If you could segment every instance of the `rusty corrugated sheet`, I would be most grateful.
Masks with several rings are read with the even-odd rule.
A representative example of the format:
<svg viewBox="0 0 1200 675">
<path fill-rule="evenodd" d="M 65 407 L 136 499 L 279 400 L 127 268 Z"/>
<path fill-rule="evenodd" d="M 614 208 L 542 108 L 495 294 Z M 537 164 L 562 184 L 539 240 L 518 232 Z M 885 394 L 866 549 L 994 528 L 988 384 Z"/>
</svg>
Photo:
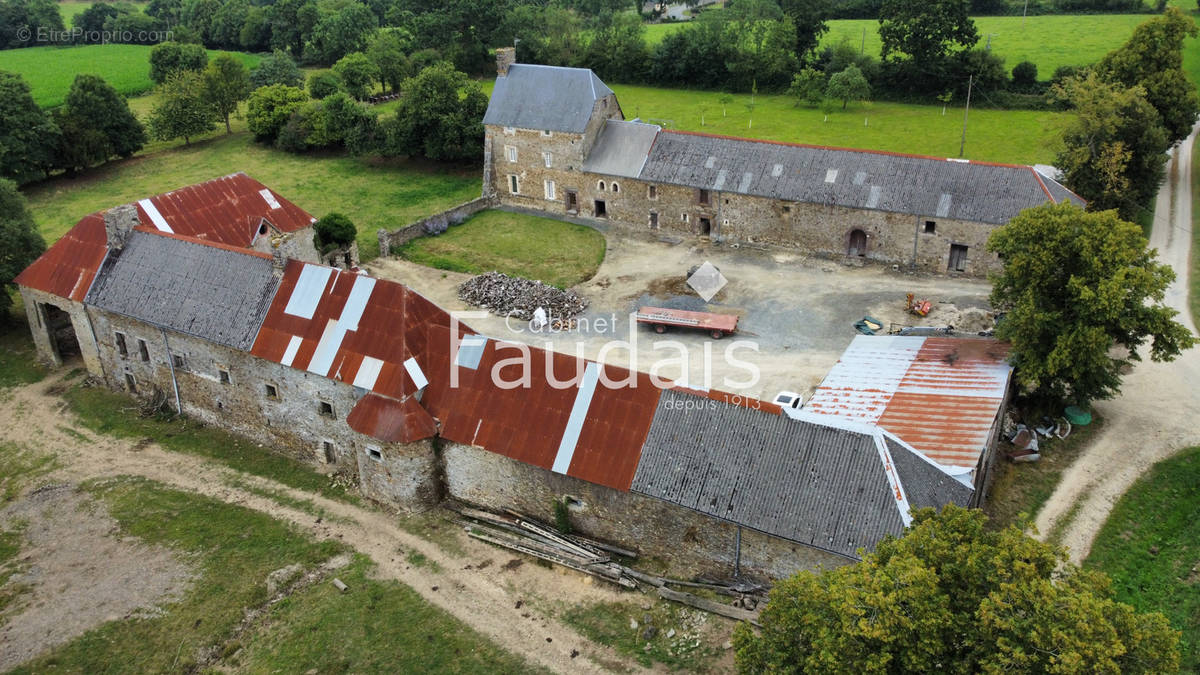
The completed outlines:
<svg viewBox="0 0 1200 675">
<path fill-rule="evenodd" d="M 1012 369 L 1006 362 L 1008 345 L 990 340 L 929 337 L 857 336 L 808 402 L 806 411 L 880 425 L 937 463 L 949 466 L 975 468 L 987 443 L 994 421 L 1004 400 Z"/>
<path fill-rule="evenodd" d="M 436 424 L 427 411 L 412 396 L 401 401 L 373 394 L 368 394 L 357 402 L 346 419 L 347 424 L 355 431 L 387 442 L 409 443 L 430 438 L 436 434 Z"/>
<path fill-rule="evenodd" d="M 283 232 L 292 232 L 308 226 L 314 221 L 311 215 L 246 174 L 240 172 L 202 183 L 185 187 L 137 202 L 138 215 L 143 225 L 153 226 L 155 220 L 144 202 L 149 202 L 173 232 L 180 234 L 242 247 L 251 246 L 263 218 Z M 274 201 L 274 205 L 263 195 L 264 190 Z"/>
<path fill-rule="evenodd" d="M 104 258 L 106 251 L 106 236 L 102 213 L 94 213 L 81 220 L 36 260 L 16 277 L 15 284 L 39 290 L 76 301 L 83 300 Z"/>
</svg>

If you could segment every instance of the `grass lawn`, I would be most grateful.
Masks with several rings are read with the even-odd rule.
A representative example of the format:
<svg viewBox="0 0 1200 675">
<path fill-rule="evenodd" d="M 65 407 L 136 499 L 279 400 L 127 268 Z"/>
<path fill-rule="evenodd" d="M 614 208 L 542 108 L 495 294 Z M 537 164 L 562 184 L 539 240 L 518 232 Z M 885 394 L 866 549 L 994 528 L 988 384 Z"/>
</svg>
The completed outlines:
<svg viewBox="0 0 1200 675">
<path fill-rule="evenodd" d="M 300 589 L 272 606 L 239 637 L 234 634 L 247 608 L 260 607 L 268 600 L 265 579 L 270 572 L 297 563 L 308 571 L 346 549 L 335 541 L 317 542 L 262 513 L 199 496 L 169 489 L 148 481 L 127 478 L 89 484 L 85 487 L 103 501 L 120 526 L 120 534 L 180 550 L 199 575 L 181 599 L 165 606 L 164 616 L 110 621 L 12 672 L 31 673 L 59 670 L 70 672 L 193 672 L 197 651 L 213 647 L 217 660 L 212 673 L 239 667 L 250 672 L 302 672 L 314 668 L 319 672 L 523 672 L 524 664 L 399 583 L 372 579 L 370 563 L 360 557 L 336 573 L 350 584 L 350 593 L 335 593 L 327 577 Z"/>
<path fill-rule="evenodd" d="M 1194 149 L 1192 155 L 1192 239 L 1192 249 L 1190 258 L 1189 287 L 1189 307 L 1193 323 L 1200 319 L 1200 149 Z"/>
<path fill-rule="evenodd" d="M 41 380 L 47 372 L 38 362 L 20 297 L 14 293 L 15 306 L 11 307 L 7 316 L 0 310 L 0 388 L 32 383 Z"/>
<path fill-rule="evenodd" d="M 93 5 L 92 0 L 61 0 L 58 2 L 59 12 L 62 17 L 64 25 L 67 30 L 71 29 L 73 25 L 73 18 Z M 132 5 L 139 12 L 144 12 L 149 3 L 147 2 L 123 2 L 122 4 Z"/>
<path fill-rule="evenodd" d="M 483 211 L 439 236 L 418 238 L 404 245 L 399 251 L 401 257 L 433 268 L 470 273 L 480 273 L 496 270 L 507 274 L 538 280 L 564 288 L 591 278 L 604 258 L 606 245 L 603 235 L 591 228 L 556 220 L 500 211 Z"/>
<path fill-rule="evenodd" d="M 564 621 L 595 642 L 609 646 L 647 668 L 660 664 L 673 671 L 708 672 L 721 654 L 712 646 L 712 640 L 704 638 L 708 628 L 722 620 L 715 616 L 703 616 L 701 612 L 665 601 L 658 601 L 647 611 L 630 602 L 610 602 L 572 605 L 562 616 Z M 643 632 L 648 624 L 658 629 L 650 640 L 644 639 Z M 667 638 L 668 629 L 676 629 L 676 635 Z M 638 621 L 638 627 L 633 629 L 631 620 Z"/>
<path fill-rule="evenodd" d="M 154 84 L 149 78 L 149 54 L 152 47 L 143 45 L 107 44 L 97 45 L 56 47 L 52 46 L 4 50 L 0 52 L 0 70 L 19 73 L 30 86 L 35 102 L 44 107 L 53 107 L 62 103 L 77 74 L 95 74 L 101 76 L 119 92 L 130 97 L 150 90 Z M 249 67 L 256 66 L 261 57 L 257 55 L 229 51 Z M 209 50 L 210 59 L 223 52 Z"/>
<path fill-rule="evenodd" d="M 354 491 L 332 481 L 330 477 L 318 473 L 299 461 L 275 452 L 243 437 L 184 418 L 169 419 L 165 417 L 141 418 L 136 411 L 136 402 L 128 396 L 100 387 L 85 387 L 76 384 L 63 395 L 73 412 L 78 415 L 82 426 L 94 432 L 123 438 L 148 439 L 169 450 L 213 459 L 236 470 L 274 480 L 294 488 L 353 503 L 359 503 Z"/>
<path fill-rule="evenodd" d="M 1085 566 L 1105 571 L 1112 579 L 1117 599 L 1145 611 L 1162 611 L 1181 634 L 1181 672 L 1200 672 L 1200 519 L 1196 518 L 1200 509 L 1200 448 L 1190 448 L 1171 458 L 1158 463 L 1138 480 L 1118 502 L 1096 538 Z"/>
<path fill-rule="evenodd" d="M 1060 481 L 1062 473 L 1068 468 L 1102 428 L 1105 421 L 1097 416 L 1090 425 L 1083 427 L 1076 426 L 1066 440 L 1049 440 L 1039 438 L 1042 457 L 1039 462 L 1015 464 L 1000 458 L 996 461 L 993 480 L 983 509 L 989 518 L 989 527 L 1000 529 L 1016 523 L 1023 513 L 1033 520 Z M 1010 447 L 1007 442 L 1001 441 L 997 451 L 1002 453 Z"/>
<path fill-rule="evenodd" d="M 76 179 L 58 178 L 32 186 L 24 191 L 40 231 L 49 243 L 56 240 L 86 214 L 241 170 L 264 183 L 319 218 L 332 211 L 344 212 L 358 225 L 358 243 L 364 260 L 378 255 L 377 229 L 396 228 L 478 196 L 480 187 L 477 167 L 451 169 L 441 165 L 399 161 L 366 160 L 338 154 L 291 154 L 255 144 L 248 133 L 225 136 L 222 131 L 215 138 L 165 152 L 139 156 L 99 167 Z"/>
</svg>

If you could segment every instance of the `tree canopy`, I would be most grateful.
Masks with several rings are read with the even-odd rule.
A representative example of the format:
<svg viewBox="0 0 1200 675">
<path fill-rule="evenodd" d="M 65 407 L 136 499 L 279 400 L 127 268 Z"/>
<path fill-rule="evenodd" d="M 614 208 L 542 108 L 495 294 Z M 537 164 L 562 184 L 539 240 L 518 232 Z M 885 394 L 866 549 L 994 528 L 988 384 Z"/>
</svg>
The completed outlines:
<svg viewBox="0 0 1200 675">
<path fill-rule="evenodd" d="M 145 130 L 131 110 L 123 96 L 98 75 L 77 75 L 65 99 L 64 105 L 56 110 L 56 119 L 62 132 L 60 157 L 56 164 L 69 171 L 84 168 L 106 161 L 114 156 L 126 158 L 142 148 L 147 140 Z"/>
<path fill-rule="evenodd" d="M 1149 356 L 1156 361 L 1170 361 L 1196 342 L 1189 329 L 1175 321 L 1177 312 L 1163 304 L 1164 292 L 1176 276 L 1169 266 L 1158 263 L 1138 225 L 1121 220 L 1115 211 L 1087 212 L 1069 203 L 1028 208 L 1007 224 L 993 231 L 987 247 L 1001 256 L 1004 270 L 994 279 L 991 304 L 1007 312 L 996 328 L 997 337 L 1011 342 L 1010 358 L 1018 383 L 1040 402 L 1053 404 L 1110 398 L 1119 391 L 1122 367 L 1141 358 L 1137 350 L 1150 341 Z"/>
<path fill-rule="evenodd" d="M 955 65 L 958 59 L 978 42 L 979 36 L 974 23 L 968 15 L 969 0 L 885 0 L 879 14 L 879 32 L 882 43 L 881 58 L 895 87 L 927 92 L 941 91 L 947 88 L 948 80 L 956 71 Z"/>
<path fill-rule="evenodd" d="M 20 75 L 0 70 L 0 179 L 10 179 L 22 184 L 43 177 L 55 161 L 55 152 L 59 131 L 33 99 L 28 85 Z"/>
<path fill-rule="evenodd" d="M 237 111 L 239 103 L 248 97 L 251 89 L 248 71 L 243 63 L 229 54 L 218 55 L 208 66 L 203 73 L 204 94 L 213 109 L 224 121 L 227 133 L 231 133 L 230 116 Z"/>
<path fill-rule="evenodd" d="M 341 248 L 345 248 L 355 241 L 357 231 L 353 222 L 346 216 L 338 212 L 330 212 L 314 223 L 314 246 L 323 254 Z"/>
<path fill-rule="evenodd" d="M 214 128 L 218 115 L 213 103 L 207 94 L 204 76 L 193 71 L 180 71 L 171 75 L 158 89 L 158 101 L 151 113 L 149 120 L 149 128 L 154 138 L 161 140 L 184 139 L 186 144 L 190 144 L 190 138 L 209 132 Z"/>
<path fill-rule="evenodd" d="M 150 54 L 150 79 L 156 83 L 161 84 L 172 74 L 180 70 L 202 71 L 208 63 L 207 51 L 201 45 L 191 44 L 182 44 L 175 42 L 163 42 L 152 48 Z"/>
<path fill-rule="evenodd" d="M 424 69 L 416 76 L 405 81 L 402 88 L 403 94 L 395 116 L 386 125 L 387 143 L 386 154 L 420 156 L 437 160 L 451 160 L 474 159 L 482 154 L 483 135 L 482 118 L 489 101 L 478 84 L 448 63 L 442 63 Z"/>
<path fill-rule="evenodd" d="M 15 277 L 37 258 L 45 249 L 45 242 L 38 232 L 32 216 L 28 210 L 24 198 L 13 181 L 0 178 L 0 321 L 7 315 L 12 301 L 8 291 Z"/>
<path fill-rule="evenodd" d="M 832 99 L 842 99 L 844 110 L 850 100 L 859 101 L 867 100 L 870 96 L 870 86 L 860 69 L 854 65 L 850 65 L 844 70 L 830 77 L 826 93 Z"/>
<path fill-rule="evenodd" d="M 294 61 L 287 53 L 277 49 L 269 56 L 263 58 L 250 74 L 251 85 L 254 89 L 271 85 L 283 85 L 291 87 L 302 87 L 304 83 L 303 74 Z"/>
<path fill-rule="evenodd" d="M 279 84 L 257 88 L 251 95 L 247 107 L 247 123 L 257 141 L 273 143 L 293 113 L 300 109 L 309 99 L 302 89 Z"/>
<path fill-rule="evenodd" d="M 333 71 L 340 79 L 344 90 L 359 101 L 367 97 L 373 84 L 380 77 L 380 72 L 377 66 L 362 52 L 355 52 L 345 56 L 334 64 Z"/>
<path fill-rule="evenodd" d="M 1174 672 L 1178 668 L 1178 635 L 1160 613 L 1139 614 L 1131 606 L 1114 601 L 1108 577 L 1070 564 L 1064 551 L 1033 539 L 1015 526 L 998 531 L 988 530 L 983 512 L 947 505 L 939 514 L 928 508 L 915 511 L 911 526 L 901 539 L 887 537 L 859 563 L 817 573 L 803 571 L 775 586 L 759 619 L 763 627 L 759 636 L 745 623 L 737 628 L 733 638 L 739 670 L 758 673 L 1076 673 L 1117 672 L 1129 674 Z"/>
</svg>

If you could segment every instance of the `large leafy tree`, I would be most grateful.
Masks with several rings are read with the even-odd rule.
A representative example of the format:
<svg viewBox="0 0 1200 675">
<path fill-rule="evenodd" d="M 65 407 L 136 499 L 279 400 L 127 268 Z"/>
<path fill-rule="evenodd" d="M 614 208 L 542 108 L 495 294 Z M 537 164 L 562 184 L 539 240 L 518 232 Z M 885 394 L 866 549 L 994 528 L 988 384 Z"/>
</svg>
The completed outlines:
<svg viewBox="0 0 1200 675">
<path fill-rule="evenodd" d="M 241 44 L 241 31 L 246 21 L 250 7 L 248 0 L 226 0 L 213 16 L 210 23 L 210 42 L 211 46 L 227 49 L 238 49 Z"/>
<path fill-rule="evenodd" d="M 1126 87 L 1104 82 L 1093 72 L 1084 77 L 1069 79 L 1054 88 L 1055 95 L 1068 101 L 1074 107 L 1074 116 L 1064 130 L 1062 147 L 1055 164 L 1063 171 L 1065 183 L 1088 201 L 1092 210 L 1117 209 L 1124 218 L 1133 220 L 1141 207 L 1153 198 L 1163 177 L 1169 138 L 1156 110 L 1146 99 L 1144 90 L 1141 86 Z"/>
<path fill-rule="evenodd" d="M 22 184 L 43 177 L 53 164 L 58 129 L 33 99 L 29 87 L 20 75 L 0 70 L 0 179 L 9 179 Z"/>
<path fill-rule="evenodd" d="M 192 71 L 182 71 L 172 75 L 158 90 L 158 101 L 150 114 L 149 127 L 152 135 L 159 140 L 185 139 L 185 145 L 190 143 L 190 138 L 209 132 L 214 128 L 219 115 L 212 101 L 207 95 L 204 76 Z"/>
<path fill-rule="evenodd" d="M 32 216 L 28 210 L 24 198 L 19 192 L 15 183 L 9 180 L 0 179 L 0 321 L 7 316 L 11 300 L 8 290 L 16 276 L 37 258 L 45 249 L 44 240 L 38 232 Z"/>
<path fill-rule="evenodd" d="M 125 98 L 98 75 L 77 75 L 65 99 L 60 119 L 65 120 L 63 145 L 68 146 L 73 142 L 67 133 L 68 126 L 93 139 L 89 144 L 102 139 L 103 143 L 85 164 L 68 165 L 63 168 L 80 168 L 105 161 L 114 156 L 126 158 L 142 148 L 147 140 L 145 130 L 129 108 Z"/>
<path fill-rule="evenodd" d="M 956 66 L 963 53 L 969 51 L 979 40 L 978 31 L 968 14 L 969 0 L 885 0 L 879 15 L 882 61 L 894 87 L 927 92 L 944 91 L 957 70 Z"/>
<path fill-rule="evenodd" d="M 333 72 L 340 78 L 344 90 L 359 101 L 367 97 L 374 82 L 380 75 L 378 67 L 361 51 L 346 55 L 333 65 Z"/>
<path fill-rule="evenodd" d="M 251 94 L 247 107 L 247 123 L 257 141 L 273 143 L 278 135 L 293 113 L 299 110 L 308 102 L 309 98 L 302 89 L 279 84 L 258 88 Z"/>
<path fill-rule="evenodd" d="M 1178 142 L 1188 136 L 1200 112 L 1200 99 L 1182 67 L 1183 41 L 1188 37 L 1196 37 L 1198 30 L 1194 21 L 1173 6 L 1163 14 L 1139 25 L 1125 45 L 1107 55 L 1096 67 L 1102 78 L 1127 87 L 1141 86 L 1144 90 L 1146 100 L 1158 111 L 1171 142 Z"/>
<path fill-rule="evenodd" d="M 1177 312 L 1163 304 L 1164 292 L 1176 276 L 1169 266 L 1158 263 L 1138 225 L 1121 220 L 1115 211 L 1087 212 L 1069 203 L 1029 208 L 991 234 L 987 248 L 1001 255 L 1003 270 L 994 280 L 991 302 L 1007 312 L 997 327 L 997 337 L 1011 342 L 1011 358 L 1018 382 L 1040 402 L 1048 404 L 1109 398 L 1119 391 L 1122 368 L 1141 359 L 1138 350 L 1149 342 L 1149 356 L 1156 361 L 1170 361 L 1196 342 L 1189 329 L 1174 320 Z"/>
<path fill-rule="evenodd" d="M 348 54 L 364 50 L 377 29 L 378 20 L 374 13 L 364 5 L 357 2 L 350 2 L 340 9 L 323 14 L 312 30 L 310 43 L 306 46 L 305 57 L 324 64 L 332 64 Z"/>
<path fill-rule="evenodd" d="M 423 69 L 417 76 L 406 81 L 402 87 L 403 95 L 395 116 L 386 123 L 387 143 L 386 154 L 421 156 L 438 160 L 474 159 L 481 155 L 483 142 L 482 120 L 488 101 L 479 84 L 446 62 Z"/>
<path fill-rule="evenodd" d="M 795 37 L 795 53 L 801 60 L 808 60 L 816 51 L 822 36 L 827 32 L 828 28 L 826 21 L 832 12 L 832 3 L 828 0 L 781 0 L 780 5 L 783 13 L 791 19 Z"/>
<path fill-rule="evenodd" d="M 273 54 L 262 59 L 257 66 L 251 71 L 250 78 L 252 87 L 257 88 L 273 85 L 284 85 L 290 87 L 301 87 L 304 83 L 304 76 L 295 62 L 287 53 L 281 50 L 276 50 Z"/>
<path fill-rule="evenodd" d="M 0 48 L 15 48 L 39 46 L 37 39 L 40 30 L 63 32 L 64 26 L 57 3 L 52 0 L 5 0 L 0 3 Z"/>
<path fill-rule="evenodd" d="M 632 13 L 613 14 L 607 13 L 597 19 L 595 28 L 583 56 L 583 65 L 593 69 L 602 77 L 611 81 L 630 82 L 643 81 L 649 60 L 649 51 L 645 39 L 645 28 L 640 18 Z"/>
<path fill-rule="evenodd" d="M 175 72 L 182 70 L 200 71 L 204 69 L 208 61 L 207 51 L 199 44 L 183 44 L 175 42 L 163 42 L 153 47 L 150 52 L 150 79 L 159 85 Z"/>
<path fill-rule="evenodd" d="M 1035 540 L 1013 525 L 1001 531 L 988 530 L 983 512 L 947 505 L 940 514 L 928 508 L 916 511 L 910 529 L 900 539 L 886 538 L 860 563 L 817 573 L 804 571 L 776 585 L 760 618 L 762 629 L 758 636 L 745 623 L 734 632 L 737 665 L 743 672 L 798 673 L 1164 673 L 1178 669 L 1178 635 L 1160 613 L 1140 614 L 1128 605 L 1115 602 L 1107 576 L 1071 565 L 1062 550 Z"/>
<path fill-rule="evenodd" d="M 248 71 L 243 63 L 229 54 L 218 55 L 208 66 L 203 73 L 204 94 L 214 111 L 223 119 L 228 133 L 231 133 L 230 116 L 236 112 L 239 104 L 249 96 L 251 89 Z"/>
<path fill-rule="evenodd" d="M 367 49 L 366 54 L 378 71 L 378 79 L 389 91 L 398 92 L 404 79 L 410 75 L 408 58 L 406 54 L 412 38 L 401 29 L 389 28 L 380 30 L 371 41 Z"/>
<path fill-rule="evenodd" d="M 851 65 L 844 70 L 831 76 L 829 80 L 826 93 L 830 99 L 842 99 L 844 110 L 850 100 L 859 101 L 864 101 L 870 98 L 870 86 L 859 67 Z"/>
<path fill-rule="evenodd" d="M 760 87 L 786 86 L 797 68 L 795 41 L 796 35 L 792 20 L 782 12 L 774 0 L 738 0 L 727 12 L 725 39 L 732 49 L 727 58 L 726 66 L 736 88 L 753 91 Z"/>
</svg>

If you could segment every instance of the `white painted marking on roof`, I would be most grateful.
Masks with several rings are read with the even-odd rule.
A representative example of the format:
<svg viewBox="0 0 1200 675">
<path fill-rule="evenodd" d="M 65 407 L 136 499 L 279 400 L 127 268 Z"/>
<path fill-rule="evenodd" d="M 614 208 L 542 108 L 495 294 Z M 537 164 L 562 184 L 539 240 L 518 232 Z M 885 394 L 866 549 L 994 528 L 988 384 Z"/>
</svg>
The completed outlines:
<svg viewBox="0 0 1200 675">
<path fill-rule="evenodd" d="M 948 217 L 952 202 L 952 196 L 948 193 L 942 193 L 940 197 L 936 212 L 937 217 Z"/>
<path fill-rule="evenodd" d="M 302 344 L 303 338 L 299 336 L 292 336 L 281 360 L 282 365 L 290 367 L 292 364 L 298 351 Z"/>
<path fill-rule="evenodd" d="M 727 169 L 722 169 L 718 171 L 718 174 L 713 186 L 713 190 L 721 190 L 724 186 L 727 179 Z"/>
<path fill-rule="evenodd" d="M 590 361 L 585 368 L 567 424 L 551 469 L 555 473 L 564 474 L 568 472 L 595 390 L 599 378 L 600 370 L 599 364 Z"/>
<path fill-rule="evenodd" d="M 327 323 L 319 342 L 307 369 L 310 372 L 323 376 L 327 376 L 344 338 L 346 331 L 340 326 L 336 320 L 330 319 Z"/>
<path fill-rule="evenodd" d="M 474 370 L 478 368 L 479 363 L 486 346 L 487 338 L 481 335 L 468 335 L 463 337 L 455 354 L 454 366 L 459 367 L 463 367 Z"/>
<path fill-rule="evenodd" d="M 865 171 L 857 171 L 853 179 L 853 185 L 864 185 L 867 175 Z"/>
<path fill-rule="evenodd" d="M 384 362 L 382 360 L 367 356 L 365 355 L 353 382 L 353 386 L 369 390 L 373 389 Z"/>
<path fill-rule="evenodd" d="M 911 513 L 911 508 L 892 458 L 882 434 L 876 434 L 874 439 L 893 498 L 896 500 L 902 522 L 905 528 L 910 526 L 912 520 Z"/>
<path fill-rule="evenodd" d="M 834 169 L 830 168 L 832 169 L 827 169 L 825 177 L 825 183 L 835 183 L 838 175 L 838 169 Z"/>
<path fill-rule="evenodd" d="M 173 230 L 150 199 L 141 199 L 138 203 L 146 212 L 154 225 L 158 230 L 169 233 L 173 233 Z"/>
<path fill-rule="evenodd" d="M 281 206 L 269 189 L 264 188 L 258 192 L 264 199 L 272 210 L 281 208 Z"/>
<path fill-rule="evenodd" d="M 779 163 L 775 163 L 772 168 L 771 175 L 773 177 L 781 177 L 783 170 L 783 165 Z"/>
<path fill-rule="evenodd" d="M 332 271 L 330 268 L 305 264 L 284 309 L 284 313 L 307 319 L 311 319 L 321 299 L 321 295 Z"/>
<path fill-rule="evenodd" d="M 878 204 L 881 198 L 882 188 L 881 186 L 871 186 L 869 196 L 866 204 L 866 208 L 875 208 Z"/>
<path fill-rule="evenodd" d="M 705 167 L 709 169 L 714 168 L 715 164 L 717 158 L 711 154 L 707 159 L 705 163 Z"/>
<path fill-rule="evenodd" d="M 947 158 L 947 161 L 966 164 L 970 163 L 970 159 L 954 158 Z"/>
<path fill-rule="evenodd" d="M 738 192 L 746 192 L 749 188 L 752 181 L 754 177 L 754 174 L 750 172 L 744 172 L 740 183 L 738 188 Z"/>
<path fill-rule="evenodd" d="M 339 326 L 348 331 L 356 331 L 360 320 L 367 304 L 376 282 L 374 278 L 362 276 L 356 276 L 350 293 L 339 319 Z"/>
<path fill-rule="evenodd" d="M 407 372 L 414 383 L 418 391 L 428 385 L 428 380 L 417 362 L 412 356 L 403 363 Z"/>
</svg>

